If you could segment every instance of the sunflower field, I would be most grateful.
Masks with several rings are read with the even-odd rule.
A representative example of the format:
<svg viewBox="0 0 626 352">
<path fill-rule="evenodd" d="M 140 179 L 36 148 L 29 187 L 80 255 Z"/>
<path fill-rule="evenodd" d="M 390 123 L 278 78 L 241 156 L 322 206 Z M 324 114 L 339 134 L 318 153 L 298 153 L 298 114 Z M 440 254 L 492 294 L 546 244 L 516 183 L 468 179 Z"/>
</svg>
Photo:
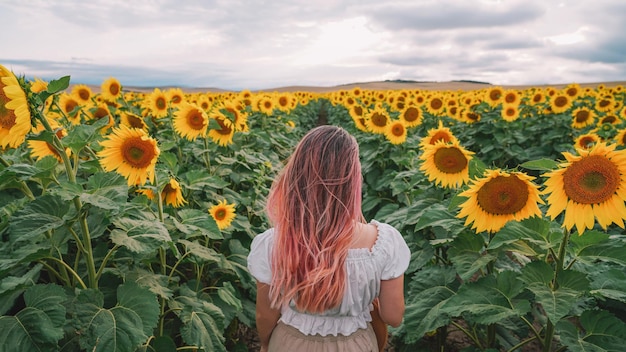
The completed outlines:
<svg viewBox="0 0 626 352">
<path fill-rule="evenodd" d="M 116 78 L 105 79 L 98 92 L 83 84 L 70 85 L 69 76 L 49 81 L 25 79 L 0 65 L 0 351 L 249 351 L 241 330 L 255 329 L 255 282 L 245 267 L 251 239 L 269 226 L 264 214 L 264 201 L 273 179 L 301 136 L 320 123 L 342 126 L 359 140 L 364 179 L 362 208 L 365 218 L 387 222 L 401 230 L 413 254 L 405 279 L 406 314 L 402 326 L 389 330 L 394 351 L 622 351 L 626 345 L 626 114 L 624 86 L 583 87 L 574 83 L 561 88 L 545 87 L 513 89 L 494 86 L 468 91 L 338 89 L 332 92 L 187 92 L 176 87 L 143 92 L 126 89 Z"/>
</svg>

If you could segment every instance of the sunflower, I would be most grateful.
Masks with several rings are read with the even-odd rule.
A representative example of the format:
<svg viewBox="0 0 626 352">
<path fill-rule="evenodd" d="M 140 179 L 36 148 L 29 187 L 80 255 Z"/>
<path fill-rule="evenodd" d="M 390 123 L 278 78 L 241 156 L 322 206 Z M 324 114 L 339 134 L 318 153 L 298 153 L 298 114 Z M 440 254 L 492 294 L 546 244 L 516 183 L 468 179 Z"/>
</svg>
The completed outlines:
<svg viewBox="0 0 626 352">
<path fill-rule="evenodd" d="M 573 128 L 581 129 L 589 125 L 593 124 L 595 117 L 595 115 L 593 111 L 585 107 L 580 107 L 575 109 L 572 113 L 573 119 L 572 124 L 571 124 Z"/>
<path fill-rule="evenodd" d="M 216 205 L 212 206 L 208 211 L 214 219 L 219 229 L 222 230 L 230 226 L 236 215 L 235 210 L 235 204 L 228 204 L 225 199 Z"/>
<path fill-rule="evenodd" d="M 353 106 L 349 109 L 349 113 L 357 128 L 363 132 L 367 132 L 367 128 L 365 120 L 364 115 L 365 108 L 362 106 L 357 104 Z"/>
<path fill-rule="evenodd" d="M 42 140 L 30 140 L 26 143 L 31 150 L 30 154 L 37 160 L 41 159 L 48 156 L 53 156 L 57 161 L 62 162 L 63 161 L 61 156 L 57 149 L 47 142 Z M 55 135 L 60 139 L 61 139 L 67 135 L 67 132 L 62 128 L 58 127 L 52 127 L 56 129 Z M 71 149 L 66 147 L 65 152 L 67 156 L 71 156 Z M 57 125 L 54 123 L 49 123 L 52 125 Z"/>
<path fill-rule="evenodd" d="M 604 229 L 613 222 L 624 229 L 623 219 L 626 219 L 626 150 L 616 150 L 616 145 L 599 142 L 590 150 L 577 149 L 577 156 L 567 152 L 562 153 L 567 161 L 561 164 L 559 169 L 544 174 L 546 178 L 544 194 L 549 194 L 547 200 L 549 207 L 546 214 L 553 219 L 565 211 L 563 226 L 570 231 L 575 226 L 579 234 L 594 227 L 594 216 L 600 226 Z"/>
<path fill-rule="evenodd" d="M 396 145 L 401 144 L 405 142 L 407 137 L 407 130 L 405 124 L 402 120 L 396 120 L 389 123 L 384 134 L 387 140 L 389 140 L 392 144 Z"/>
<path fill-rule="evenodd" d="M 519 105 L 521 101 L 521 94 L 519 91 L 515 90 L 505 90 L 502 99 L 502 104 L 505 105 Z"/>
<path fill-rule="evenodd" d="M 85 104 L 91 102 L 91 99 L 93 95 L 93 93 L 89 87 L 89 86 L 82 84 L 78 84 L 73 86 L 70 94 L 78 101 L 82 104 Z"/>
<path fill-rule="evenodd" d="M 249 131 L 248 120 L 248 115 L 244 110 L 243 112 L 244 106 L 237 101 L 228 101 L 223 103 L 219 109 L 228 117 L 229 117 L 232 122 L 236 132 L 245 132 Z"/>
<path fill-rule="evenodd" d="M 439 116 L 442 115 L 445 110 L 445 104 L 444 100 L 442 96 L 437 94 L 433 94 L 428 100 L 425 104 L 426 111 L 431 114 L 435 116 Z"/>
<path fill-rule="evenodd" d="M 103 141 L 99 144 L 104 148 L 98 154 L 102 166 L 105 171 L 115 171 L 126 178 L 129 186 L 136 185 L 142 185 L 148 180 L 153 183 L 156 163 L 160 152 L 156 140 L 148 136 L 146 132 L 140 129 L 130 128 L 124 125 L 118 127 L 113 129 L 110 135 Z"/>
<path fill-rule="evenodd" d="M 442 121 L 439 121 L 439 125 L 438 128 L 428 129 L 427 136 L 423 138 L 420 142 L 420 146 L 423 148 L 429 145 L 435 145 L 438 141 L 442 141 L 446 143 L 454 143 L 458 141 L 456 137 L 452 133 L 449 128 L 443 126 Z"/>
<path fill-rule="evenodd" d="M 520 114 L 520 113 L 519 109 L 517 105 L 509 105 L 507 104 L 502 106 L 501 115 L 502 119 L 508 122 L 512 122 L 518 119 Z"/>
<path fill-rule="evenodd" d="M 604 116 L 603 116 L 599 119 L 598 124 L 599 126 L 605 124 L 615 125 L 620 123 L 623 121 L 617 115 L 613 114 L 609 114 Z"/>
<path fill-rule="evenodd" d="M 591 132 L 590 133 L 582 134 L 577 137 L 574 142 L 575 147 L 577 148 L 588 149 L 592 148 L 595 144 L 601 141 L 601 140 L 600 136 L 595 133 Z"/>
<path fill-rule="evenodd" d="M 564 93 L 574 100 L 580 96 L 582 92 L 580 85 L 575 83 L 571 83 L 564 88 Z"/>
<path fill-rule="evenodd" d="M 613 96 L 608 95 L 604 95 L 599 97 L 596 100 L 595 104 L 595 108 L 597 111 L 604 112 L 609 112 L 613 110 L 614 110 L 615 104 L 616 103 L 613 97 Z"/>
<path fill-rule="evenodd" d="M 474 180 L 469 188 L 458 195 L 469 198 L 460 205 L 460 211 L 457 215 L 458 219 L 466 216 L 465 227 L 471 223 L 476 232 L 488 231 L 493 233 L 498 231 L 509 221 L 513 220 L 518 221 L 535 216 L 541 216 L 541 212 L 537 203 L 543 204 L 538 187 L 531 181 L 535 178 L 520 172 L 506 172 L 495 168 L 495 170 L 486 170 L 482 178 Z"/>
<path fill-rule="evenodd" d="M 429 181 L 435 181 L 435 184 L 450 188 L 455 188 L 461 186 L 469 181 L 469 163 L 474 153 L 466 150 L 456 141 L 451 143 L 447 143 L 443 141 L 439 141 L 433 145 L 426 146 L 423 153 L 420 157 L 423 162 L 420 168 L 427 176 Z"/>
<path fill-rule="evenodd" d="M 77 125 L 81 123 L 81 118 L 83 106 L 75 97 L 67 93 L 63 93 L 59 96 L 59 100 L 58 104 L 60 108 L 62 115 L 70 122 L 74 125 Z"/>
<path fill-rule="evenodd" d="M 210 116 L 219 124 L 220 128 L 218 129 L 210 129 L 207 136 L 211 137 L 214 142 L 222 146 L 225 146 L 233 143 L 233 138 L 235 130 L 233 126 L 231 121 L 227 118 L 219 111 Z"/>
<path fill-rule="evenodd" d="M 283 93 L 278 93 L 275 97 L 275 104 L 277 108 L 281 111 L 285 112 L 289 112 L 292 108 L 293 110 L 295 100 L 291 93 L 287 92 L 281 92 Z"/>
<path fill-rule="evenodd" d="M 572 99 L 567 94 L 561 93 L 556 93 L 550 100 L 550 106 L 553 113 L 558 114 L 562 113 L 568 110 L 572 105 Z"/>
<path fill-rule="evenodd" d="M 539 88 L 536 88 L 529 96 L 529 104 L 532 105 L 536 105 L 544 103 L 547 99 L 546 95 L 543 89 Z"/>
<path fill-rule="evenodd" d="M 161 193 L 162 198 L 165 204 L 177 208 L 181 206 L 186 203 L 185 199 L 183 198 L 182 191 L 180 185 L 176 179 L 170 178 L 169 182 L 165 185 Z"/>
<path fill-rule="evenodd" d="M 177 107 L 184 103 L 185 101 L 185 95 L 181 88 L 171 88 L 165 93 L 171 106 L 173 107 Z"/>
<path fill-rule="evenodd" d="M 207 114 L 201 108 L 194 104 L 188 103 L 184 103 L 180 107 L 174 114 L 173 125 L 174 130 L 182 137 L 192 141 L 201 136 L 205 135 L 208 125 L 209 120 Z"/>
<path fill-rule="evenodd" d="M 271 115 L 276 107 L 274 99 L 271 96 L 263 94 L 257 99 L 256 104 L 257 110 L 267 115 Z"/>
<path fill-rule="evenodd" d="M 22 144 L 25 140 L 26 135 L 31 131 L 31 115 L 28 104 L 26 95 L 19 82 L 13 73 L 5 68 L 4 66 L 0 65 L 0 145 L 4 148 L 9 147 L 14 148 Z"/>
<path fill-rule="evenodd" d="M 164 117 L 168 115 L 168 99 L 165 93 L 158 88 L 155 88 L 149 96 L 147 100 L 147 106 L 150 111 L 155 118 L 160 118 Z"/>
<path fill-rule="evenodd" d="M 365 121 L 368 131 L 377 134 L 384 134 L 386 130 L 387 126 L 389 122 L 389 115 L 385 108 L 381 104 L 377 104 L 374 108 L 367 112 Z"/>
<path fill-rule="evenodd" d="M 120 117 L 120 123 L 129 127 L 132 128 L 143 129 L 141 130 L 147 131 L 148 127 L 142 117 L 129 112 L 121 112 Z"/>
<path fill-rule="evenodd" d="M 504 93 L 503 89 L 500 87 L 493 87 L 485 91 L 484 98 L 483 98 L 486 103 L 492 107 L 495 107 L 499 105 L 502 101 L 502 100 Z"/>
<path fill-rule="evenodd" d="M 110 101 L 115 101 L 122 96 L 122 87 L 120 82 L 114 77 L 110 77 L 104 81 L 101 85 L 101 95 L 105 100 Z"/>
<path fill-rule="evenodd" d="M 419 125 L 422 123 L 423 115 L 421 110 L 416 106 L 411 105 L 406 107 L 400 111 L 399 118 L 405 123 L 406 127 L 414 127 Z"/>
<path fill-rule="evenodd" d="M 478 113 L 470 109 L 465 109 L 460 112 L 461 121 L 468 123 L 473 123 L 477 122 L 481 120 L 481 115 Z"/>
<path fill-rule="evenodd" d="M 36 78 L 31 82 L 30 91 L 34 93 L 39 93 L 45 90 L 47 90 L 48 84 L 48 82 L 41 80 L 43 79 Z"/>
<path fill-rule="evenodd" d="M 99 120 L 104 118 L 108 120 L 107 125 L 103 128 L 103 132 L 106 132 L 110 128 L 115 125 L 115 120 L 109 109 L 108 105 L 104 102 L 96 102 L 98 103 L 93 103 L 86 109 L 89 119 L 94 120 Z"/>
</svg>

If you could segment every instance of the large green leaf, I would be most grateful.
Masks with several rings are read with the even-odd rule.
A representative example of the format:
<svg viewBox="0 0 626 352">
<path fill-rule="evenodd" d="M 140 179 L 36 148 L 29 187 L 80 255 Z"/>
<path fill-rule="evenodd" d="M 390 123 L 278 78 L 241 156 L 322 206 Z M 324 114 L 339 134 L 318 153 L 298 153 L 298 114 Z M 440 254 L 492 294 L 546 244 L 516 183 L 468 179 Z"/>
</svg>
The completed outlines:
<svg viewBox="0 0 626 352">
<path fill-rule="evenodd" d="M 180 240 L 177 242 L 184 245 L 186 249 L 186 252 L 190 253 L 190 256 L 193 261 L 199 264 L 204 263 L 214 263 L 222 261 L 222 255 L 211 248 L 206 247 L 196 242 L 184 240 Z"/>
<path fill-rule="evenodd" d="M 450 316 L 441 309 L 444 304 L 456 293 L 456 289 L 458 285 L 456 281 L 456 272 L 451 268 L 445 268 L 434 266 L 429 266 L 419 271 L 411 278 L 407 295 L 407 301 L 405 317 L 401 327 L 405 334 L 404 341 L 409 344 L 414 343 L 420 339 L 427 333 L 445 325 L 450 322 Z"/>
<path fill-rule="evenodd" d="M 591 275 L 591 294 L 605 298 L 617 300 L 626 303 L 626 272 L 622 269 L 611 269 L 606 271 L 597 272 Z"/>
<path fill-rule="evenodd" d="M 462 233 L 454 240 L 449 251 L 450 258 L 455 268 L 461 279 L 466 280 L 470 279 L 477 271 L 486 267 L 488 263 L 496 259 L 496 256 L 485 251 L 485 244 L 483 239 L 480 235 L 476 235 L 469 233 Z"/>
<path fill-rule="evenodd" d="M 522 282 L 517 279 L 520 274 L 512 271 L 505 271 L 494 275 L 486 276 L 476 281 L 462 285 L 455 296 L 451 297 L 442 307 L 442 311 L 454 317 L 458 317 L 463 316 L 470 322 L 486 325 L 496 323 L 509 318 L 522 316 L 530 311 L 530 300 L 517 298 L 523 291 L 524 287 Z"/>
<path fill-rule="evenodd" d="M 54 351 L 58 349 L 57 343 L 64 335 L 65 315 L 66 311 L 63 303 L 67 298 L 62 287 L 54 285 L 35 285 L 24 292 L 24 302 L 26 307 L 13 316 L 0 316 L 0 347 L 3 352 L 22 351 Z"/>
<path fill-rule="evenodd" d="M 224 316 L 220 308 L 213 304 L 194 296 L 185 296 L 181 295 L 171 304 L 178 309 L 175 310 L 183 325 L 180 330 L 184 341 L 189 345 L 195 346 L 201 351 L 226 351 L 224 344 L 225 340 L 223 335 L 224 331 Z"/>
<path fill-rule="evenodd" d="M 62 227 L 65 223 L 64 217 L 69 210 L 70 204 L 59 197 L 48 195 L 44 195 L 27 204 L 23 209 L 13 214 L 9 224 L 10 234 L 10 239 L 12 243 L 27 241 L 47 231 Z"/>
<path fill-rule="evenodd" d="M 570 241 L 575 252 L 576 259 L 581 262 L 592 265 L 596 260 L 615 263 L 622 266 L 626 266 L 626 241 L 623 236 L 621 237 L 611 238 L 605 234 L 597 231 L 589 231 L 580 236 L 572 236 Z"/>
<path fill-rule="evenodd" d="M 567 315 L 580 297 L 588 292 L 589 282 L 585 274 L 576 271 L 568 270 L 561 272 L 557 280 L 557 284 L 555 287 L 551 282 L 554 276 L 554 270 L 546 262 L 532 262 L 524 267 L 520 279 L 526 284 L 528 289 L 534 294 L 537 302 L 542 305 L 548 319 L 555 324 L 562 318 Z"/>
<path fill-rule="evenodd" d="M 118 174 L 114 173 L 96 173 L 90 177 L 87 183 L 87 192 L 85 192 L 80 195 L 80 199 L 85 203 L 107 210 L 119 210 L 122 205 L 128 200 L 128 187 L 125 178 Z"/>
<path fill-rule="evenodd" d="M 215 221 L 207 211 L 203 211 L 196 209 L 183 209 L 177 212 L 181 220 L 180 221 L 173 219 L 174 224 L 178 230 L 186 234 L 188 238 L 196 236 L 203 236 L 212 239 L 223 239 L 223 236 Z"/>
<path fill-rule="evenodd" d="M 128 218 L 121 218 L 114 221 L 114 223 L 118 228 L 112 231 L 110 237 L 112 242 L 126 248 L 132 252 L 142 255 L 149 255 L 157 249 L 171 240 L 168 230 L 160 221 L 137 220 Z"/>
<path fill-rule="evenodd" d="M 568 351 L 575 352 L 615 352 L 624 351 L 626 347 L 626 323 L 606 311 L 600 310 L 594 311 L 586 311 L 581 314 L 579 322 L 581 329 L 579 329 L 569 321 L 563 320 L 556 325 L 556 330 L 560 337 L 561 343 L 566 346 Z"/>
<path fill-rule="evenodd" d="M 25 268 L 16 272 L 11 276 L 7 276 L 0 279 L 0 315 L 4 314 L 12 308 L 16 299 L 28 288 L 33 286 L 36 282 L 43 265 L 37 264 L 27 271 Z"/>
<path fill-rule="evenodd" d="M 173 297 L 173 291 L 168 286 L 169 277 L 164 275 L 157 274 L 150 271 L 140 269 L 136 268 L 135 270 L 125 272 L 125 281 L 132 281 L 136 282 L 140 286 L 148 288 L 151 292 L 162 298 L 169 299 Z"/>
<path fill-rule="evenodd" d="M 81 347 L 87 350 L 96 352 L 101 351 L 112 352 L 133 351 L 143 343 L 145 343 L 158 322 L 159 306 L 156 300 L 156 295 L 134 283 L 126 283 L 119 286 L 117 291 L 118 301 L 117 305 L 109 309 L 104 308 L 102 294 L 98 291 L 82 291 L 77 299 L 75 308 Z"/>
</svg>

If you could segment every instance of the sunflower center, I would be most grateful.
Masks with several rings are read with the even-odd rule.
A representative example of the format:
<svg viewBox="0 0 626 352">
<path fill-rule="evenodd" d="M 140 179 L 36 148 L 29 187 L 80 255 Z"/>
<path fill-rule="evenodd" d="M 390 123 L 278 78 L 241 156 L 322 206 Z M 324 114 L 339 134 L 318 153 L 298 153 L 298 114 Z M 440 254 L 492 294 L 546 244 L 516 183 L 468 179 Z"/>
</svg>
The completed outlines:
<svg viewBox="0 0 626 352">
<path fill-rule="evenodd" d="M 109 88 L 109 92 L 114 96 L 118 95 L 120 91 L 120 86 L 116 83 L 112 83 Z"/>
<path fill-rule="evenodd" d="M 386 126 L 387 122 L 387 116 L 386 116 L 383 114 L 376 112 L 372 114 L 371 119 L 372 122 L 375 126 L 382 127 Z"/>
<path fill-rule="evenodd" d="M 507 176 L 498 176 L 488 181 L 481 187 L 477 193 L 477 200 L 480 207 L 486 212 L 490 214 L 501 215 L 514 214 L 523 209 L 526 204 L 529 197 L 529 193 L 528 186 L 524 182 L 514 175 Z"/>
<path fill-rule="evenodd" d="M 576 113 L 576 118 L 575 116 L 576 122 L 585 122 L 589 119 L 590 115 L 589 111 L 585 110 L 581 110 Z"/>
<path fill-rule="evenodd" d="M 90 96 L 89 91 L 85 89 L 79 89 L 78 92 L 78 96 L 81 98 L 79 99 L 85 100 L 83 101 L 89 100 Z"/>
<path fill-rule="evenodd" d="M 467 167 L 468 161 L 466 157 L 461 150 L 455 147 L 444 147 L 437 150 L 434 155 L 434 162 L 438 170 L 444 173 L 450 174 L 454 174 L 458 173 L 462 171 Z"/>
<path fill-rule="evenodd" d="M 196 130 L 202 130 L 205 126 L 205 120 L 200 112 L 194 109 L 187 114 L 187 123 L 190 128 Z"/>
<path fill-rule="evenodd" d="M 611 103 L 611 101 L 604 99 L 600 101 L 598 105 L 599 106 L 603 108 L 604 108 L 610 105 Z"/>
<path fill-rule="evenodd" d="M 132 167 L 137 168 L 147 168 L 151 163 L 156 154 L 155 149 L 151 142 L 144 140 L 140 137 L 132 137 L 124 140 L 122 147 L 121 146 L 124 161 Z"/>
<path fill-rule="evenodd" d="M 472 112 L 470 112 L 466 115 L 469 120 L 474 121 L 478 121 L 480 119 L 480 115 L 476 113 Z"/>
<path fill-rule="evenodd" d="M 511 93 L 505 95 L 505 99 L 504 100 L 505 102 L 510 104 L 516 102 L 517 98 L 517 96 L 515 94 Z"/>
<path fill-rule="evenodd" d="M 405 133 L 405 129 L 403 125 L 401 124 L 394 124 L 391 129 L 391 133 L 395 136 L 400 137 L 404 135 Z"/>
<path fill-rule="evenodd" d="M 4 85 L 0 84 L 0 126 L 4 129 L 9 129 L 13 127 L 16 123 L 16 116 L 14 112 L 5 106 L 9 101 L 5 94 L 3 89 Z"/>
<path fill-rule="evenodd" d="M 538 103 L 542 101 L 543 99 L 543 95 L 539 93 L 533 96 L 532 100 L 534 103 Z"/>
<path fill-rule="evenodd" d="M 144 128 L 144 123 L 142 119 L 136 116 L 130 115 L 128 115 L 127 118 L 129 125 L 134 128 L 138 128 L 140 129 Z"/>
<path fill-rule="evenodd" d="M 563 107 L 567 105 L 568 103 L 568 99 L 564 96 L 559 96 L 555 99 L 554 104 L 557 107 Z"/>
<path fill-rule="evenodd" d="M 226 217 L 227 213 L 225 209 L 221 208 L 215 212 L 215 219 L 218 221 L 224 220 Z"/>
<path fill-rule="evenodd" d="M 572 87 L 573 88 L 570 88 L 566 90 L 566 94 L 570 96 L 570 97 L 574 97 L 578 94 L 578 90 L 577 89 Z"/>
<path fill-rule="evenodd" d="M 430 105 L 433 109 L 437 110 L 443 107 L 443 102 L 442 100 L 438 98 L 434 98 L 431 102 Z"/>
<path fill-rule="evenodd" d="M 409 107 L 405 112 L 404 115 L 404 119 L 408 122 L 410 123 L 418 120 L 419 118 L 419 111 L 417 108 L 413 107 Z"/>
<path fill-rule="evenodd" d="M 162 110 L 166 109 L 166 100 L 162 97 L 158 97 L 155 102 L 157 109 Z"/>
<path fill-rule="evenodd" d="M 610 160 L 604 156 L 600 155 L 590 155 L 572 163 L 563 174 L 563 178 L 564 190 L 567 196 L 574 201 L 583 204 L 599 204 L 605 202 L 613 196 L 619 187 L 621 176 L 617 166 Z"/>
<path fill-rule="evenodd" d="M 353 109 L 354 113 L 358 116 L 362 116 L 363 114 L 363 108 L 360 106 L 355 106 Z"/>
<path fill-rule="evenodd" d="M 516 109 L 512 107 L 508 107 L 505 111 L 506 116 L 511 117 L 515 116 L 516 114 Z"/>
<path fill-rule="evenodd" d="M 500 99 L 502 92 L 498 90 L 492 90 L 489 94 L 489 98 L 494 101 L 496 101 Z"/>
</svg>

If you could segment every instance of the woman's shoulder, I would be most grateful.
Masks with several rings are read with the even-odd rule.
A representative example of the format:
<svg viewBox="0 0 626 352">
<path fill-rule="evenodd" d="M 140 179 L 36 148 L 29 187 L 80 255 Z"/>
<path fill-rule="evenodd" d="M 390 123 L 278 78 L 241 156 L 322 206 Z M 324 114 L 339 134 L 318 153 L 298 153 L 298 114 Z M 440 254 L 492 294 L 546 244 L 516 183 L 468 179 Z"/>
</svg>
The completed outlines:
<svg viewBox="0 0 626 352">
<path fill-rule="evenodd" d="M 371 223 L 375 225 L 378 229 L 378 237 L 376 241 L 375 247 L 378 247 L 378 249 L 391 249 L 399 247 L 407 247 L 406 243 L 401 233 L 393 226 L 389 224 L 375 220 L 371 220 Z"/>
<path fill-rule="evenodd" d="M 252 251 L 261 249 L 265 250 L 270 248 L 274 242 L 274 228 L 270 228 L 261 233 L 257 235 L 252 239 L 252 243 L 250 245 L 250 250 Z"/>
</svg>

